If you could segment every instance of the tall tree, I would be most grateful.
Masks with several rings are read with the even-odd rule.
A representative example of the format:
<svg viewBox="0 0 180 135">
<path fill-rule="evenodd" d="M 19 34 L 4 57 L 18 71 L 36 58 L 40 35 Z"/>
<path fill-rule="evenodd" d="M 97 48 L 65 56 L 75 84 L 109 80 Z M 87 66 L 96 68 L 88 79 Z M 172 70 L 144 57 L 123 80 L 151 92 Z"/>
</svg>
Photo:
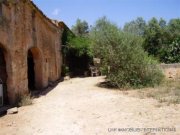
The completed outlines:
<svg viewBox="0 0 180 135">
<path fill-rule="evenodd" d="M 166 45 L 163 49 L 163 55 L 161 57 L 161 61 L 165 62 L 166 63 L 180 63 L 180 37 L 173 40 L 175 41 L 171 42 L 173 43 L 167 44 Z"/>
<path fill-rule="evenodd" d="M 147 52 L 152 55 L 156 57 L 158 57 L 158 56 L 160 53 L 163 43 L 163 38 L 162 40 L 163 34 L 163 32 L 160 25 L 159 24 L 158 20 L 156 18 L 152 18 L 148 23 L 147 27 L 146 28 L 144 36 L 145 40 L 144 47 Z"/>
<path fill-rule="evenodd" d="M 162 78 L 162 74 L 161 73 L 156 65 L 156 62 L 151 59 L 144 51 L 142 47 L 142 43 L 143 43 L 142 37 L 123 32 L 114 24 L 107 19 L 108 18 L 103 17 L 97 21 L 90 34 L 91 39 L 92 41 L 92 45 L 95 55 L 101 58 L 101 68 L 103 72 L 106 76 L 106 78 L 108 81 L 108 85 L 118 87 L 123 87 L 130 86 L 134 87 L 143 86 L 150 86 L 160 82 Z M 152 71 L 152 67 L 153 65 L 153 69 Z"/>
<path fill-rule="evenodd" d="M 171 19 L 169 22 L 168 27 L 169 33 L 171 34 L 171 38 L 170 36 L 171 40 L 172 40 L 176 38 L 176 37 L 180 37 L 180 18 L 176 19 Z"/>
<path fill-rule="evenodd" d="M 175 19 L 171 19 L 168 24 L 166 30 L 166 35 L 165 34 L 164 37 L 166 36 L 167 39 L 167 41 L 164 47 L 163 48 L 163 55 L 161 57 L 161 61 L 165 62 L 166 63 L 179 63 L 180 61 L 180 19 L 179 18 Z"/>
<path fill-rule="evenodd" d="M 144 33 L 146 27 L 146 23 L 144 19 L 142 17 L 138 17 L 137 19 L 125 24 L 124 29 L 123 27 L 124 32 L 126 32 L 137 35 L 142 36 Z"/>
<path fill-rule="evenodd" d="M 159 23 L 159 24 L 161 28 L 165 28 L 166 26 L 166 21 L 162 18 L 160 18 Z"/>
<path fill-rule="evenodd" d="M 76 23 L 73 27 L 72 25 L 72 30 L 75 35 L 80 36 L 86 36 L 89 31 L 89 26 L 87 22 L 85 21 L 83 21 L 79 19 L 77 19 Z"/>
</svg>

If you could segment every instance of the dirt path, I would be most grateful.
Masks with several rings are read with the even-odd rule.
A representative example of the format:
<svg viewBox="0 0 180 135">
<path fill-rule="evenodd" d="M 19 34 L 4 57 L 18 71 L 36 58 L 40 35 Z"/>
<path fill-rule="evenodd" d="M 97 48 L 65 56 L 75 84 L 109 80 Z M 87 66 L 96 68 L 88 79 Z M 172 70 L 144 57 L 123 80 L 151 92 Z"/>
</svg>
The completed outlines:
<svg viewBox="0 0 180 135">
<path fill-rule="evenodd" d="M 18 114 L 12 115 L 7 115 L 0 118 L 0 135 L 122 135 L 130 135 L 144 135 L 149 131 L 131 132 L 127 132 L 117 131 L 116 127 L 117 128 L 137 128 L 148 128 L 171 127 L 176 128 L 176 132 L 157 132 L 156 131 L 156 135 L 162 134 L 160 135 L 180 135 L 180 106 L 176 105 L 157 107 L 158 101 L 151 99 L 141 99 L 128 96 L 119 91 L 104 89 L 106 88 L 100 88 L 95 85 L 99 82 L 104 80 L 102 77 L 96 77 L 92 78 L 77 78 L 62 82 L 55 88 L 44 96 L 39 97 L 41 98 L 34 99 L 34 104 L 31 106 L 23 107 L 19 108 Z M 155 135 L 155 134 L 146 134 L 149 135 Z"/>
</svg>

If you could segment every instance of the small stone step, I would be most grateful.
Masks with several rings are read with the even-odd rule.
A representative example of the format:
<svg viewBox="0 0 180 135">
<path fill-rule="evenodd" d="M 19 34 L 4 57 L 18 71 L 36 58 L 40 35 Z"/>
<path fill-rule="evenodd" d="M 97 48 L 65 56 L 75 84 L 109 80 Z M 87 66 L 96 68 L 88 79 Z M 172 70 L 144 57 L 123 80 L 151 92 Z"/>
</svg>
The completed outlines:
<svg viewBox="0 0 180 135">
<path fill-rule="evenodd" d="M 7 110 L 7 114 L 14 114 L 18 113 L 18 108 L 16 107 L 12 108 Z"/>
</svg>

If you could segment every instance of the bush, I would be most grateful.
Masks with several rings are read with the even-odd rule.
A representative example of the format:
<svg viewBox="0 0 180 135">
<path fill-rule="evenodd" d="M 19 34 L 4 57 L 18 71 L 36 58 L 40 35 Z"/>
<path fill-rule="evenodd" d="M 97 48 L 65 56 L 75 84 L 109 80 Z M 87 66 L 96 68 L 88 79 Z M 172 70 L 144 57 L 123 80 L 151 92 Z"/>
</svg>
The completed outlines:
<svg viewBox="0 0 180 135">
<path fill-rule="evenodd" d="M 124 33 L 120 30 L 118 28 L 115 24 L 110 23 L 105 17 L 96 22 L 96 26 L 92 28 L 91 35 L 92 43 L 94 52 L 96 57 L 100 57 L 102 60 L 102 67 L 103 71 L 106 71 L 107 80 L 112 86 L 117 87 L 136 87 L 149 86 L 153 86 L 160 83 L 163 77 L 163 75 L 160 69 L 157 65 L 156 61 L 149 57 L 147 53 L 145 53 L 142 47 L 143 41 L 143 39 L 137 36 L 126 33 Z"/>
<path fill-rule="evenodd" d="M 88 70 L 89 68 L 89 66 L 92 62 L 92 51 L 90 45 L 90 40 L 86 37 L 80 37 L 76 36 L 78 37 L 74 37 L 70 39 L 69 38 L 67 53 L 66 52 L 67 65 L 69 68 L 69 70 L 72 74 L 74 76 L 84 75 L 84 72 Z"/>
<path fill-rule="evenodd" d="M 90 40 L 86 37 L 81 37 L 75 36 L 77 37 L 74 37 L 70 39 L 69 38 L 68 46 L 71 51 L 74 51 L 74 55 L 78 57 L 80 57 L 84 55 L 86 55 L 90 57 L 92 56 L 92 52 L 90 46 Z"/>
<path fill-rule="evenodd" d="M 23 94 L 18 94 L 17 105 L 20 106 L 26 106 L 34 104 L 33 103 L 33 99 L 30 94 L 26 94 L 22 95 Z"/>
<path fill-rule="evenodd" d="M 67 67 L 67 66 L 63 64 L 62 66 L 62 70 L 61 75 L 63 76 L 67 76 L 69 73 L 69 67 Z"/>
<path fill-rule="evenodd" d="M 67 67 L 68 67 L 69 73 L 71 76 L 75 76 L 84 75 L 84 72 L 88 72 L 87 71 L 89 68 L 89 66 L 92 62 L 92 52 L 90 46 L 90 41 L 88 37 L 89 27 L 87 22 L 86 21 L 82 21 L 79 19 L 78 19 L 75 25 L 74 27 L 73 25 L 72 31 L 71 31 L 66 27 L 64 30 L 62 37 L 62 41 L 63 45 L 64 45 L 62 49 L 64 65 Z M 65 67 L 64 70 L 65 71 L 66 71 Z M 72 33 L 73 30 L 74 33 Z"/>
<path fill-rule="evenodd" d="M 180 37 L 175 39 L 174 40 L 171 44 L 166 44 L 162 50 L 163 54 L 162 52 L 160 60 L 163 61 L 167 63 L 180 63 Z"/>
</svg>

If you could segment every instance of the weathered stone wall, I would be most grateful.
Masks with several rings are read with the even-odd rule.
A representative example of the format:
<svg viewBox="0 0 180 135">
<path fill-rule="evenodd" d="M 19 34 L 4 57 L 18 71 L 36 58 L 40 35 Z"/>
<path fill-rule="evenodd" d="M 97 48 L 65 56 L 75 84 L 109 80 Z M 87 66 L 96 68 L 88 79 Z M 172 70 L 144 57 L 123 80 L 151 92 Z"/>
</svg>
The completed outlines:
<svg viewBox="0 0 180 135">
<path fill-rule="evenodd" d="M 28 93 L 28 76 L 27 72 L 28 68 L 27 60 L 28 54 L 28 50 L 32 50 L 35 66 L 34 68 L 35 72 L 35 83 L 37 89 L 40 89 L 46 87 L 50 81 L 55 81 L 60 78 L 61 70 L 61 51 L 60 53 L 61 47 L 61 29 L 55 25 L 43 15 L 31 1 L 27 0 L 19 0 L 21 1 L 16 1 L 8 3 L 0 3 L 0 47 L 4 50 L 4 54 L 6 63 L 7 80 L 6 81 L 9 100 L 12 105 L 15 102 L 17 94 L 22 93 Z"/>
<path fill-rule="evenodd" d="M 163 70 L 164 74 L 166 78 L 179 79 L 180 79 L 180 64 L 162 64 L 160 65 Z"/>
</svg>

